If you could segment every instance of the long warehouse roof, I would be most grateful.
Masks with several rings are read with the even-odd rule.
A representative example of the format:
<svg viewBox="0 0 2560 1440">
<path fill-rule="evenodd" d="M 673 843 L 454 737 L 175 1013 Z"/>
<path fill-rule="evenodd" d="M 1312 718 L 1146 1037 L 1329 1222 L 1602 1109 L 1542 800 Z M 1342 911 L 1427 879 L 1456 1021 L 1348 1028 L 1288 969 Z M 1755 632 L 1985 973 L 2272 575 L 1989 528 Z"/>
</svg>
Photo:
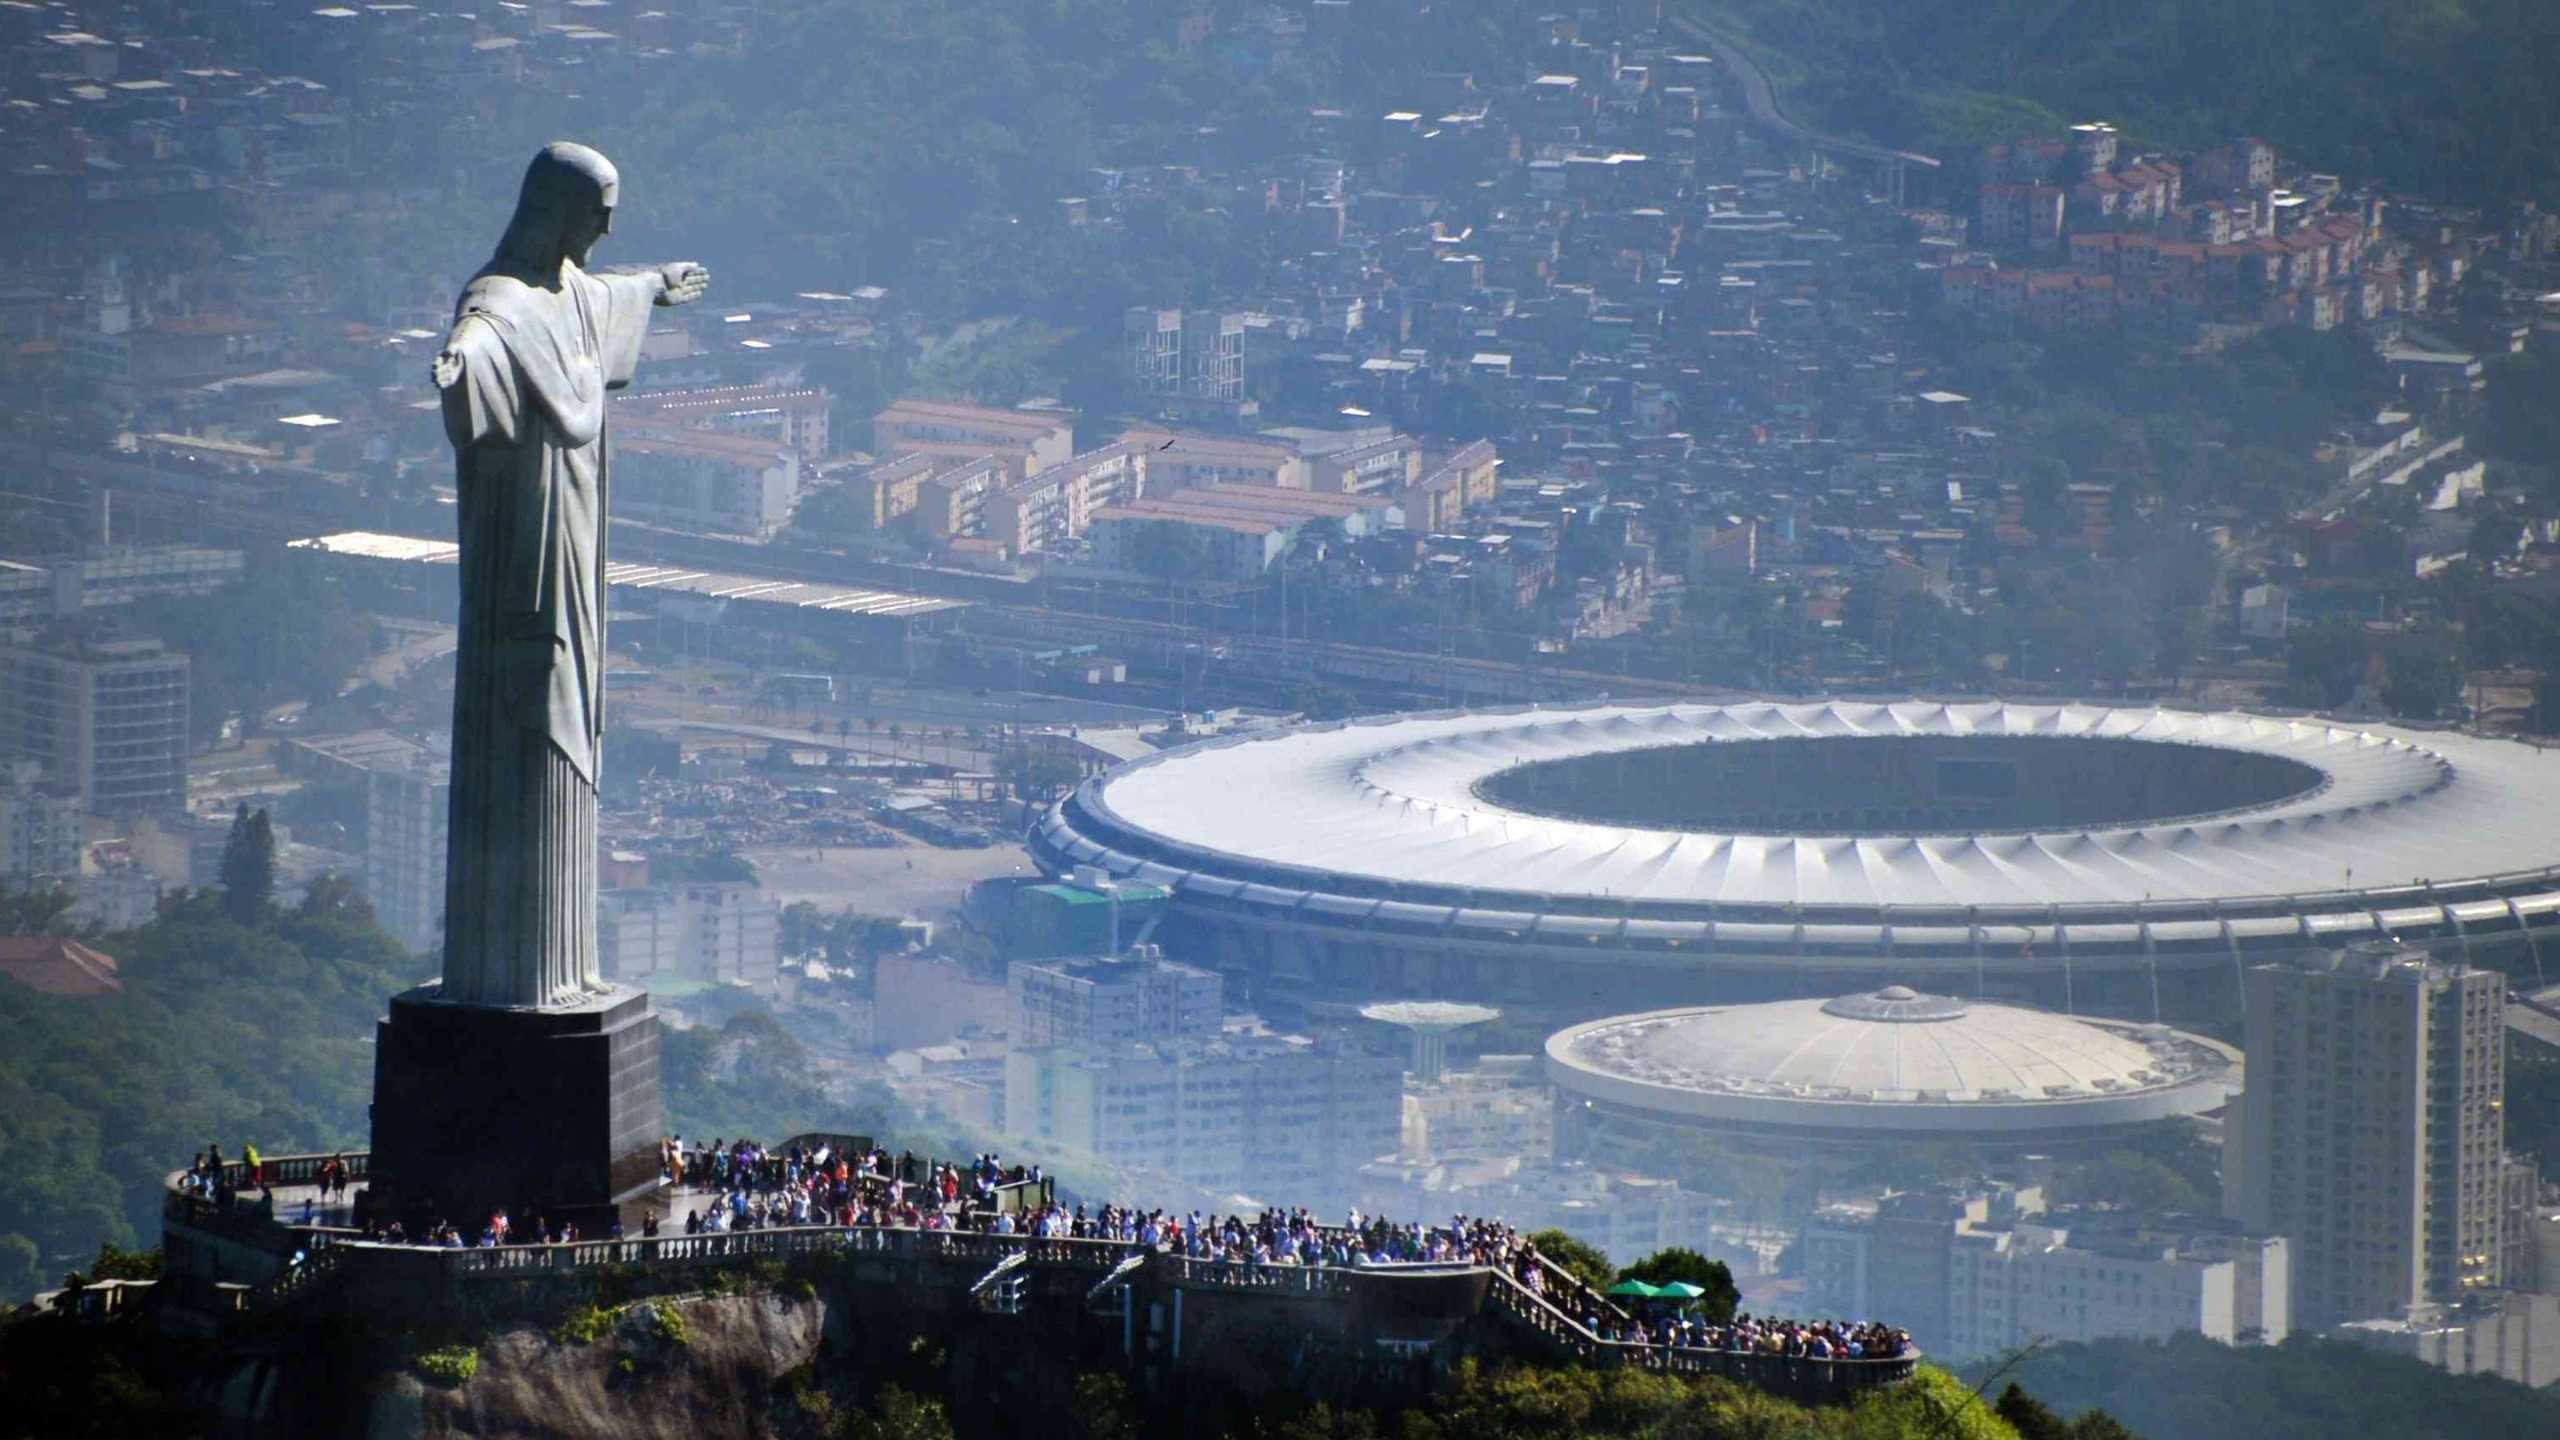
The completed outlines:
<svg viewBox="0 0 2560 1440">
<path fill-rule="evenodd" d="M 733 575 L 630 561 L 609 561 L 605 572 L 608 586 L 680 594 L 713 600 L 770 605 L 870 617 L 902 618 L 969 606 L 966 601 L 861 587 Z M 333 534 L 292 542 L 293 548 L 316 549 L 330 554 L 399 562 L 448 565 L 458 563 L 459 549 L 457 542 L 361 531 Z"/>
</svg>

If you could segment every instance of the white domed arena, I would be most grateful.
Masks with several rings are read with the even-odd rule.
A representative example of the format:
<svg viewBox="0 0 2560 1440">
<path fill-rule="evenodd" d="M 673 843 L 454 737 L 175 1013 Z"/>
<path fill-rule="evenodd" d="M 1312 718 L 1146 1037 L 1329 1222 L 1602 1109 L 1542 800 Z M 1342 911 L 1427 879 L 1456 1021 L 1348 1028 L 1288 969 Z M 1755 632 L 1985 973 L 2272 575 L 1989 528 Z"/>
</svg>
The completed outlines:
<svg viewBox="0 0 2560 1440">
<path fill-rule="evenodd" d="M 1122 765 L 1084 783 L 1032 827 L 1031 854 L 1053 876 L 1083 865 L 1171 888 L 1184 953 L 1276 987 L 1337 996 L 1417 995 L 1563 1004 L 1586 1015 L 1662 1004 L 1840 994 L 1898 984 L 1921 991 L 2147 1019 L 2232 1013 L 2246 965 L 2383 935 L 2535 978 L 2560 934 L 2560 754 L 2505 740 L 2328 719 L 2132 706 L 1913 701 L 1604 705 L 1388 716 L 1208 742 Z"/>
<path fill-rule="evenodd" d="M 1561 1030 L 1546 1042 L 1546 1067 L 1572 1147 L 1613 1140 L 1642 1142 L 1653 1131 L 1687 1129 L 1794 1150 L 1802 1147 L 1955 1142 L 1992 1149 L 2068 1147 L 2101 1140 L 2122 1127 L 2212 1111 L 2239 1092 L 2241 1056 L 2226 1045 L 2162 1025 L 2109 1021 L 1918 992 L 1898 985 L 1840 997 L 1660 1011 L 1615 1017 Z"/>
</svg>

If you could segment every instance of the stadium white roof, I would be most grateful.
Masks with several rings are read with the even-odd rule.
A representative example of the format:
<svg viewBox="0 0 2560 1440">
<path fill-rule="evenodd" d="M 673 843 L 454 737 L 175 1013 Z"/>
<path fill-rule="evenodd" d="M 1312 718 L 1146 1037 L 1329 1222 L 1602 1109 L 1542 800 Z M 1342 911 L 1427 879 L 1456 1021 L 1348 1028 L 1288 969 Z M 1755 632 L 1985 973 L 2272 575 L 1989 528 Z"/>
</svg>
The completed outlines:
<svg viewBox="0 0 2560 1440">
<path fill-rule="evenodd" d="M 1414 892 L 1523 895 L 1542 913 L 1582 900 L 1736 907 L 1969 908 L 2206 904 L 2268 896 L 2388 891 L 2560 868 L 2560 756 L 2520 743 L 2332 720 L 2097 705 L 1824 702 L 1630 706 L 1398 717 L 1207 744 L 1139 762 L 1088 784 L 1076 805 L 1110 824 L 1109 853 L 1089 857 L 1145 869 L 1151 879 L 1219 875 L 1320 889 L 1329 875 Z M 1797 737 L 2091 736 L 2256 752 L 2313 767 L 2324 782 L 2266 805 L 2086 830 L 1915 834 L 1734 834 L 1603 823 L 1509 810 L 1477 793 L 1486 778 L 1526 763 L 1669 746 Z"/>
</svg>

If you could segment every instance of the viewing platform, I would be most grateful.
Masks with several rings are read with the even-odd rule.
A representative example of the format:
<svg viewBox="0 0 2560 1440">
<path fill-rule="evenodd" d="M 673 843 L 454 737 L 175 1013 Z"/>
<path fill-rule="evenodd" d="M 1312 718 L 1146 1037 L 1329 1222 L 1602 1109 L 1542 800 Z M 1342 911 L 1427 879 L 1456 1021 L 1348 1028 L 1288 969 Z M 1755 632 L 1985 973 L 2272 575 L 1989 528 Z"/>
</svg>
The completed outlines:
<svg viewBox="0 0 2560 1440">
<path fill-rule="evenodd" d="M 1037 1211 L 1051 1195 L 1048 1184 L 1019 1177 L 963 1210 L 936 1211 L 930 1225 L 782 1225 L 715 1232 L 488 1245 L 389 1243 L 356 1227 L 350 1203 L 327 1203 L 316 1182 L 332 1157 L 344 1162 L 350 1195 L 365 1182 L 367 1154 L 267 1157 L 255 1178 L 237 1161 L 225 1166 L 229 1204 L 191 1192 L 186 1171 L 172 1174 L 164 1199 L 165 1274 L 158 1297 L 164 1329 L 239 1338 L 397 1316 L 398 1323 L 475 1330 L 528 1322 L 547 1325 L 587 1304 L 710 1289 L 735 1282 L 835 1284 L 886 1302 L 863 1307 L 930 1335 L 961 1325 L 1065 1323 L 1089 1355 L 1166 1375 L 1178 1372 L 1243 1327 L 1276 1328 L 1381 1373 L 1421 1383 L 1462 1357 L 1507 1357 L 1722 1377 L 1809 1403 L 1835 1402 L 1910 1379 L 1922 1358 L 1915 1348 L 1884 1358 L 1820 1358 L 1752 1349 L 1674 1346 L 1612 1337 L 1632 1324 L 1629 1311 L 1535 1252 L 1513 1270 L 1468 1260 L 1301 1264 L 1203 1257 L 1134 1241 L 995 1233 L 996 1216 Z M 720 1202 L 722 1191 L 669 1185 L 651 1201 L 680 1227 L 687 1212 Z"/>
</svg>

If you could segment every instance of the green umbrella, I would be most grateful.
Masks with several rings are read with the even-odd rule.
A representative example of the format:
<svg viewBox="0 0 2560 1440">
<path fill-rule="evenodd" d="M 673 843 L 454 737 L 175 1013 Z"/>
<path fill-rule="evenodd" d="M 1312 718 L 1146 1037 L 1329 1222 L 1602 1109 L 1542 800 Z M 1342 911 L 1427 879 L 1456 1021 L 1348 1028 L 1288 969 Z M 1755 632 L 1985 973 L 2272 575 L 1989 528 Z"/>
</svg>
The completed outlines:
<svg viewBox="0 0 2560 1440">
<path fill-rule="evenodd" d="M 1663 1292 L 1643 1280 L 1630 1278 L 1620 1281 L 1605 1291 L 1606 1295 L 1645 1298 L 1659 1298 Z"/>
<path fill-rule="evenodd" d="M 1693 1300 L 1701 1297 L 1706 1293 L 1703 1287 L 1687 1281 L 1675 1280 L 1657 1287 L 1657 1293 L 1660 1297 Z"/>
</svg>

